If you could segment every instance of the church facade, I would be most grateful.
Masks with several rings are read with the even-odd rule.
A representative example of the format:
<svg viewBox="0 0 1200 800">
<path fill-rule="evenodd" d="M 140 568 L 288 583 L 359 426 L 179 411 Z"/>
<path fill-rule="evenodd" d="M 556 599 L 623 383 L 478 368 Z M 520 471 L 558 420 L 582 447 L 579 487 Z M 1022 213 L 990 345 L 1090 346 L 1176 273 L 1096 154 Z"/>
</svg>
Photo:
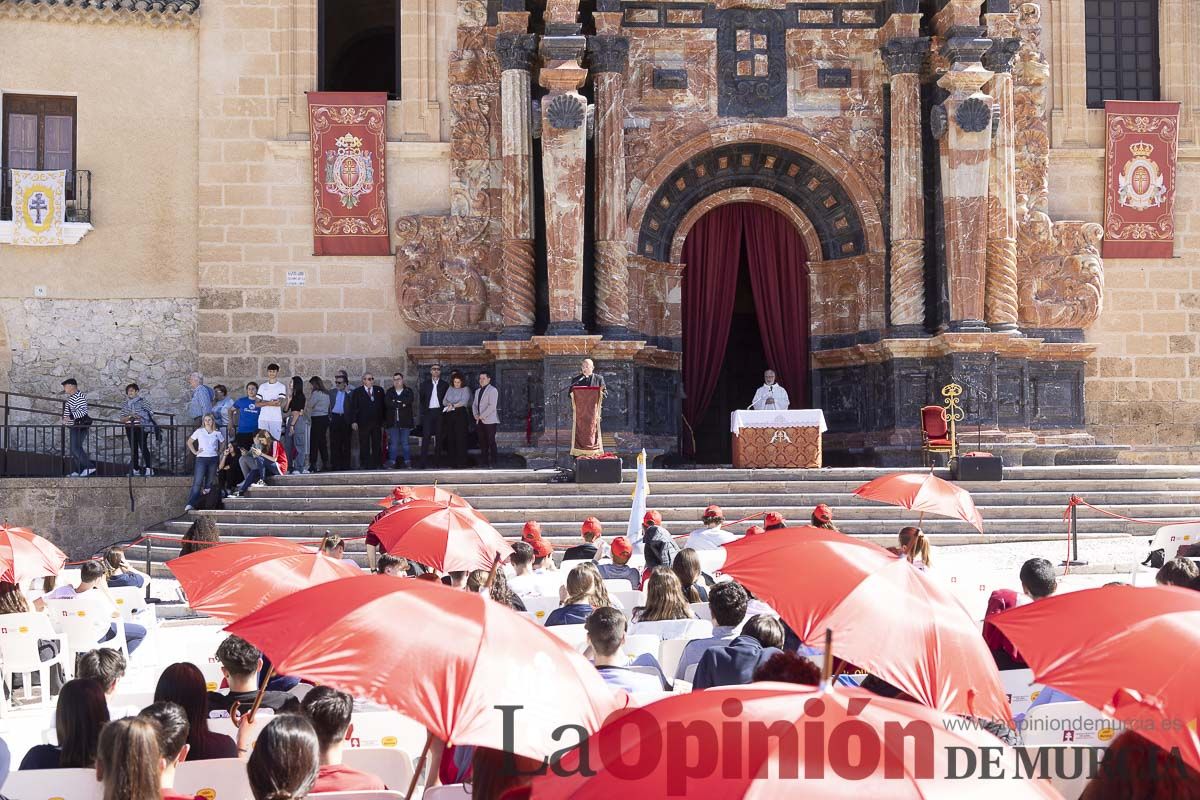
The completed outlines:
<svg viewBox="0 0 1200 800">
<path fill-rule="evenodd" d="M 128 380 L 149 383 L 160 405 L 178 404 L 190 369 L 235 388 L 277 361 L 288 375 L 405 371 L 411 385 L 434 362 L 469 375 L 490 368 L 501 393 L 501 449 L 544 460 L 570 421 L 562 391 L 586 355 L 607 379 L 603 431 L 617 451 L 686 452 L 693 425 L 685 420 L 687 239 L 708 214 L 731 203 L 764 207 L 785 218 L 803 243 L 809 386 L 791 401 L 825 411 L 827 462 L 893 464 L 919 460 L 919 407 L 939 403 L 943 384 L 962 384 L 968 437 L 1025 464 L 1111 459 L 1195 461 L 1200 408 L 1200 216 L 1188 188 L 1199 173 L 1200 12 L 1184 0 L 1163 0 L 1143 19 L 1112 19 L 1092 0 L 713 0 L 546 0 L 403 0 L 360 4 L 391 21 L 392 51 L 383 59 L 318 0 L 198 1 L 73 6 L 0 0 L 0 88 L 5 110 L 37 97 L 75 97 L 73 159 L 91 179 L 90 228 L 73 246 L 0 249 L 0 382 L 39 395 L 70 372 L 96 397 L 116 397 Z M 313 257 L 306 90 L 350 87 L 355 58 L 394 66 L 386 129 L 393 257 Z M 1154 63 L 1130 68 L 1150 83 L 1117 88 L 1182 102 L 1174 260 L 1102 260 L 1104 48 L 1153 48 Z"/>
</svg>

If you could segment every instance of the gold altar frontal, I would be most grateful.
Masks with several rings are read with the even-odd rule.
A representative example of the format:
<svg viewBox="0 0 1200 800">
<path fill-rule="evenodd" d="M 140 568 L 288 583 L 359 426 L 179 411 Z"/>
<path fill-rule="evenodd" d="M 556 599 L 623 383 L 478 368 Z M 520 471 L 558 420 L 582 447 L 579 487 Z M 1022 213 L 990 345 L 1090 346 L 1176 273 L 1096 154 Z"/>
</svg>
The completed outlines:
<svg viewBox="0 0 1200 800">
<path fill-rule="evenodd" d="M 734 468 L 820 468 L 822 464 L 822 435 L 818 426 L 789 426 L 785 427 L 748 427 L 741 429 L 740 434 L 732 434 L 732 460 Z"/>
</svg>

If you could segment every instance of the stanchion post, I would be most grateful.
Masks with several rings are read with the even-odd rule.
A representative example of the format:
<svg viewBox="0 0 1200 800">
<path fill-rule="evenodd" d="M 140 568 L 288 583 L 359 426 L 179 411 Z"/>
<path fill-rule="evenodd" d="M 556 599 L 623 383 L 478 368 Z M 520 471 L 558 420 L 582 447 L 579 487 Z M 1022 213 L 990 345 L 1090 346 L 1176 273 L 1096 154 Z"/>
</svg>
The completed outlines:
<svg viewBox="0 0 1200 800">
<path fill-rule="evenodd" d="M 145 572 L 147 579 L 145 590 L 145 599 L 148 604 L 151 598 L 152 568 L 152 538 L 148 536 L 144 536 L 145 550 Z"/>
<path fill-rule="evenodd" d="M 1063 562 L 1064 567 L 1084 566 L 1087 562 L 1079 558 L 1078 531 L 1078 503 L 1073 495 L 1069 509 L 1069 523 L 1070 545 L 1071 551 L 1069 559 Z"/>
</svg>

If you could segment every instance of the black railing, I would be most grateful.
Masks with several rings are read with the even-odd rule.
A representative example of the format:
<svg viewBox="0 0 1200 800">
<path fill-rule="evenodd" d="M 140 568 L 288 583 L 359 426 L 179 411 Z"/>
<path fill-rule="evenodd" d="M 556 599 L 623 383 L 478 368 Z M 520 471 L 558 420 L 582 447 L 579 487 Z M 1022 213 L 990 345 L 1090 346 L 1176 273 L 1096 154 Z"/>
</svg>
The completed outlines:
<svg viewBox="0 0 1200 800">
<path fill-rule="evenodd" d="M 91 223 L 91 172 L 87 170 L 67 170 L 66 175 L 66 207 L 64 215 L 64 222 Z M 2 168 L 0 172 L 0 220 L 7 221 L 12 220 L 12 185 L 10 168 Z"/>
</svg>

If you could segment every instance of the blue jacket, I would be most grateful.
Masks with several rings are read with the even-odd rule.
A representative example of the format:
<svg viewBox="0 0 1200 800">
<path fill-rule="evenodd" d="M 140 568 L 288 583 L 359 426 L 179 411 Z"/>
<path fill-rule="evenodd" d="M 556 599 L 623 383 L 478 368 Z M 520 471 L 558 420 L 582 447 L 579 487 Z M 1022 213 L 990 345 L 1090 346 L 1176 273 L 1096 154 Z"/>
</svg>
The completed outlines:
<svg viewBox="0 0 1200 800">
<path fill-rule="evenodd" d="M 748 684 L 752 682 L 754 672 L 759 665 L 782 651 L 773 647 L 766 648 L 756 639 L 746 634 L 734 638 L 728 645 L 711 647 L 705 650 L 699 661 L 693 683 L 693 689 L 698 690 L 719 686 Z"/>
<path fill-rule="evenodd" d="M 584 624 L 594 609 L 590 604 L 578 603 L 560 607 L 551 612 L 544 623 L 546 627 L 560 625 Z"/>
</svg>

